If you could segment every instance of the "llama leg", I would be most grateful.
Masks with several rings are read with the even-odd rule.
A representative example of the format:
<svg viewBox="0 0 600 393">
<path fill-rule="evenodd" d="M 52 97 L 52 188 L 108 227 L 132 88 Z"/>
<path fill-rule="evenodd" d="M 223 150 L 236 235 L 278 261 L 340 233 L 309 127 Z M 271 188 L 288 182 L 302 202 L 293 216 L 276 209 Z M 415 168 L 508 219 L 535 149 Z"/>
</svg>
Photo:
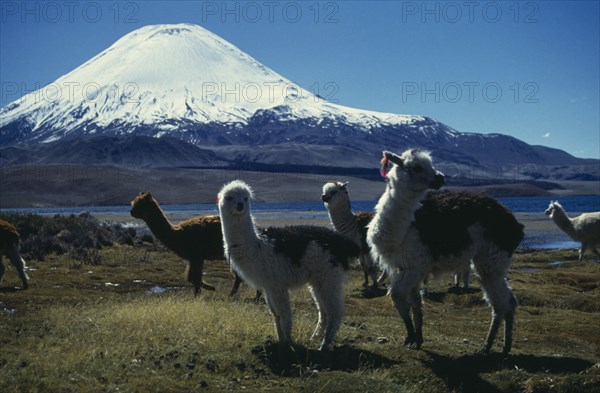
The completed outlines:
<svg viewBox="0 0 600 393">
<path fill-rule="evenodd" d="M 233 271 L 234 277 L 235 275 L 235 280 L 232 287 L 229 295 L 230 297 L 233 296 L 238 292 L 239 288 L 240 285 L 243 280 L 241 278 L 235 271 Z"/>
<path fill-rule="evenodd" d="M 418 287 L 419 277 L 415 273 L 407 271 L 392 274 L 391 295 L 394 305 L 404 322 L 407 334 L 404 345 L 411 346 L 416 344 L 417 338 L 414 326 L 410 314 L 410 304 L 409 297 L 412 291 Z"/>
<path fill-rule="evenodd" d="M 215 287 L 207 284 L 203 282 L 203 272 L 204 260 L 193 260 L 189 261 L 188 268 L 188 275 L 187 280 L 194 285 L 194 295 L 197 296 L 201 292 L 201 288 L 214 291 Z"/>
<path fill-rule="evenodd" d="M 428 286 L 429 276 L 426 276 L 424 280 L 422 282 L 422 286 L 420 292 L 421 295 L 425 297 L 427 297 L 428 293 Z"/>
<path fill-rule="evenodd" d="M 369 273 L 371 277 L 372 285 L 370 286 L 374 289 L 378 289 L 379 286 L 377 276 L 377 269 L 374 267 L 376 266 L 371 265 L 369 269 Z"/>
<path fill-rule="evenodd" d="M 378 277 L 377 282 L 379 285 L 383 285 L 385 283 L 385 279 L 386 281 L 388 275 L 386 271 L 384 270 L 381 274 L 379 278 Z"/>
<path fill-rule="evenodd" d="M 361 265 L 363 271 L 364 277 L 363 287 L 367 288 L 369 285 L 369 266 L 367 261 L 365 255 L 361 255 L 359 258 L 359 261 Z"/>
<path fill-rule="evenodd" d="M 20 278 L 22 282 L 23 289 L 29 289 L 28 281 L 28 277 L 24 270 L 26 266 L 25 262 L 21 256 L 17 244 L 10 251 L 8 256 L 10 260 L 13 265 L 17 270 Z"/>
<path fill-rule="evenodd" d="M 578 260 L 581 262 L 583 258 L 584 254 L 586 250 L 586 246 L 583 242 L 579 251 L 579 256 Z"/>
<path fill-rule="evenodd" d="M 326 288 L 328 293 L 323 293 L 324 299 L 325 310 L 327 317 L 327 321 L 325 329 L 325 334 L 319 349 L 320 351 L 324 351 L 328 349 L 330 345 L 334 340 L 337 333 L 342 323 L 344 312 L 344 293 L 342 280 L 334 283 L 330 283 Z"/>
<path fill-rule="evenodd" d="M 365 259 L 365 263 L 368 268 L 368 274 L 370 275 L 372 284 L 371 286 L 373 289 L 377 289 L 378 287 L 377 270 L 375 264 L 374 264 L 372 259 L 369 254 L 364 254 L 363 256 Z"/>
<path fill-rule="evenodd" d="M 513 334 L 514 322 L 514 316 L 517 303 L 516 299 L 511 292 L 510 303 L 513 307 L 511 311 L 507 312 L 505 316 L 505 326 L 504 339 L 503 354 L 508 355 L 512 347 Z"/>
<path fill-rule="evenodd" d="M 514 322 L 514 315 L 517 304 L 517 302 L 507 282 L 503 277 L 490 279 L 482 279 L 482 286 L 484 290 L 486 298 L 491 305 L 493 310 L 491 323 L 485 343 L 479 353 L 488 354 L 492 348 L 493 342 L 498 331 L 501 321 L 505 320 L 504 344 L 503 351 L 504 355 L 509 353 L 512 345 L 512 333 Z"/>
<path fill-rule="evenodd" d="M 470 266 L 467 266 L 462 273 L 463 285 L 463 287 L 465 290 L 469 289 L 470 279 L 470 274 L 471 270 Z"/>
<path fill-rule="evenodd" d="M 199 278 L 200 286 L 204 289 L 212 291 L 215 291 L 215 287 L 212 285 L 208 284 L 203 281 L 203 272 L 204 260 L 200 260 L 202 261 L 199 264 Z"/>
<path fill-rule="evenodd" d="M 279 341 L 282 345 L 287 346 L 291 345 L 292 317 L 291 305 L 290 302 L 288 290 L 270 291 L 265 290 L 265 295 L 267 303 L 269 306 L 270 310 L 274 317 Z"/>
<path fill-rule="evenodd" d="M 0 284 L 2 281 L 3 277 L 5 273 L 5 268 L 2 261 L 3 255 L 2 256 L 2 252 L 0 249 Z"/>
<path fill-rule="evenodd" d="M 315 329 L 311 337 L 311 340 L 320 339 L 324 338 L 324 333 L 328 318 L 327 311 L 325 306 L 324 297 L 322 291 L 322 287 L 313 285 L 310 285 L 309 288 L 315 302 L 318 312 L 318 321 Z"/>
<path fill-rule="evenodd" d="M 409 297 L 410 305 L 412 311 L 414 323 L 416 340 L 415 338 L 415 344 L 410 347 L 419 350 L 423 341 L 422 327 L 423 323 L 423 310 L 422 299 L 418 288 L 414 288 L 411 292 Z"/>
</svg>

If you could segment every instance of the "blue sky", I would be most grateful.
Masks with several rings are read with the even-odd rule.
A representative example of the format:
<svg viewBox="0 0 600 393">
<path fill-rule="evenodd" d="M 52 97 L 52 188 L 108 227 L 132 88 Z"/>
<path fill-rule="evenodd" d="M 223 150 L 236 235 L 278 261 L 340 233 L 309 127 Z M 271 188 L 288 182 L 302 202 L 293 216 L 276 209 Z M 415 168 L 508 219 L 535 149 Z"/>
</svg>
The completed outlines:
<svg viewBox="0 0 600 393">
<path fill-rule="evenodd" d="M 598 1 L 510 1 L 434 2 L 412 1 L 252 1 L 248 2 L 200 1 L 170 2 L 153 1 L 27 2 L 1 0 L 0 55 L 1 106 L 5 105 L 37 87 L 42 87 L 86 61 L 125 34 L 147 24 L 188 22 L 198 24 L 221 36 L 269 67 L 305 88 L 343 105 L 385 112 L 430 116 L 460 131 L 510 134 L 529 143 L 561 148 L 579 157 L 600 158 L 600 9 Z"/>
</svg>

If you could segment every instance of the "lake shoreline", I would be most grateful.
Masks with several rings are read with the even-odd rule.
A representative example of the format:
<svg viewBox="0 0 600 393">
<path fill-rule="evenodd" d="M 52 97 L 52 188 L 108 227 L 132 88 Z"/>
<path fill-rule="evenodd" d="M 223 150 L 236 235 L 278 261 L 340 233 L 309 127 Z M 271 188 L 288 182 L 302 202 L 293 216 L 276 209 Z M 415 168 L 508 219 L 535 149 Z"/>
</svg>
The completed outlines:
<svg viewBox="0 0 600 393">
<path fill-rule="evenodd" d="M 567 249 L 578 249 L 580 245 L 572 240 L 563 232 L 543 213 L 552 198 L 546 197 L 515 197 L 513 198 L 499 198 L 499 201 L 512 210 L 517 218 L 525 227 L 525 237 L 520 248 L 527 250 Z M 329 227 L 330 224 L 326 209 L 321 202 L 313 201 L 301 203 L 267 203 L 255 202 L 252 207 L 257 224 L 264 227 L 294 225 L 316 225 Z M 0 209 L 1 214 L 38 214 L 45 216 L 63 215 L 61 216 L 76 215 L 86 212 L 102 222 L 113 224 L 118 224 L 124 227 L 147 233 L 148 231 L 145 223 L 132 217 L 129 213 L 130 205 L 104 207 L 33 209 Z M 219 214 L 215 204 L 201 204 L 175 205 L 163 204 L 162 208 L 170 221 L 176 223 L 198 215 L 211 214 Z M 571 196 L 560 198 L 561 202 L 571 217 L 576 216 L 586 211 L 600 211 L 600 197 L 590 196 Z M 370 211 L 374 209 L 375 201 L 355 201 L 352 205 L 354 211 Z"/>
</svg>

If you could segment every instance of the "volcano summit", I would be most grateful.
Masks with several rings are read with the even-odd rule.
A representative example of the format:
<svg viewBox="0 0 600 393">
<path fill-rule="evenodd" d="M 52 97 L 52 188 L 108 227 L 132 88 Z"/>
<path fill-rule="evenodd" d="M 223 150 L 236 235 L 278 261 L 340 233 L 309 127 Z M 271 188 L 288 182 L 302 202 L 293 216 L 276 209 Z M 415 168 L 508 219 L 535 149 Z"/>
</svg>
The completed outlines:
<svg viewBox="0 0 600 393">
<path fill-rule="evenodd" d="M 145 136 L 154 138 L 171 137 L 213 152 L 222 160 L 239 163 L 317 165 L 353 168 L 372 168 L 377 164 L 381 149 L 400 151 L 407 147 L 419 147 L 431 150 L 438 160 L 467 167 L 524 164 L 547 165 L 582 165 L 591 163 L 559 150 L 529 145 L 515 138 L 499 134 L 482 134 L 462 133 L 428 117 L 393 114 L 356 109 L 331 103 L 292 82 L 216 35 L 195 24 L 147 25 L 124 36 L 107 49 L 46 87 L 30 93 L 0 109 L 0 147 L 13 149 L 10 156 L 15 157 L 17 152 L 32 146 L 39 150 L 45 145 L 66 144 L 99 136 L 124 138 Z M 196 151 L 192 149 L 175 149 L 179 151 Z"/>
</svg>

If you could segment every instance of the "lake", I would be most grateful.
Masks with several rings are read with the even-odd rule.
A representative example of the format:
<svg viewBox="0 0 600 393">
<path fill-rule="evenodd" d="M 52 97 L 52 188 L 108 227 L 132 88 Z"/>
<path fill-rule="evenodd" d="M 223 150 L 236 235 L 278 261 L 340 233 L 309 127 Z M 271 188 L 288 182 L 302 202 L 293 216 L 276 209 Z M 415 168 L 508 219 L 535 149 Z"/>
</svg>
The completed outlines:
<svg viewBox="0 0 600 393">
<path fill-rule="evenodd" d="M 560 248 L 578 248 L 580 244 L 573 242 L 570 238 L 551 223 L 543 214 L 550 201 L 557 198 L 545 197 L 509 197 L 507 198 L 499 198 L 500 202 L 516 213 L 522 213 L 527 215 L 529 221 L 523 222 L 526 226 L 526 236 L 521 246 L 525 248 L 543 249 Z M 327 214 L 323 203 L 319 201 L 312 202 L 276 203 L 254 203 L 251 209 L 261 220 L 278 219 L 327 219 Z M 1 213 L 28 213 L 53 215 L 58 214 L 77 214 L 84 211 L 94 214 L 122 214 L 128 216 L 130 208 L 129 204 L 120 206 L 103 206 L 52 208 L 0 209 Z M 600 196 L 565 196 L 558 199 L 570 216 L 575 216 L 585 212 L 600 211 Z M 202 214 L 218 214 L 217 204 L 198 204 L 180 205 L 174 204 L 172 205 L 160 205 L 166 213 L 177 213 L 184 216 L 190 216 Z M 373 211 L 376 201 L 356 201 L 352 203 L 353 211 Z"/>
<path fill-rule="evenodd" d="M 253 203 L 252 210 L 257 213 L 292 213 L 301 218 L 310 218 L 314 215 L 327 216 L 323 203 L 319 201 L 309 202 L 269 203 Z M 130 205 L 121 205 L 119 206 L 60 207 L 42 208 L 22 208 L 0 209 L 2 213 L 65 214 L 75 214 L 85 211 L 92 213 L 129 213 Z M 545 197 L 509 197 L 497 199 L 515 213 L 543 213 L 548 206 L 550 201 L 557 198 Z M 570 215 L 577 215 L 584 212 L 600 211 L 600 196 L 566 196 L 559 198 L 560 202 Z M 189 204 L 183 205 L 173 204 L 171 205 L 160 205 L 165 212 L 189 212 L 193 214 L 218 214 L 217 204 Z M 352 201 L 353 211 L 373 211 L 376 201 Z"/>
</svg>

